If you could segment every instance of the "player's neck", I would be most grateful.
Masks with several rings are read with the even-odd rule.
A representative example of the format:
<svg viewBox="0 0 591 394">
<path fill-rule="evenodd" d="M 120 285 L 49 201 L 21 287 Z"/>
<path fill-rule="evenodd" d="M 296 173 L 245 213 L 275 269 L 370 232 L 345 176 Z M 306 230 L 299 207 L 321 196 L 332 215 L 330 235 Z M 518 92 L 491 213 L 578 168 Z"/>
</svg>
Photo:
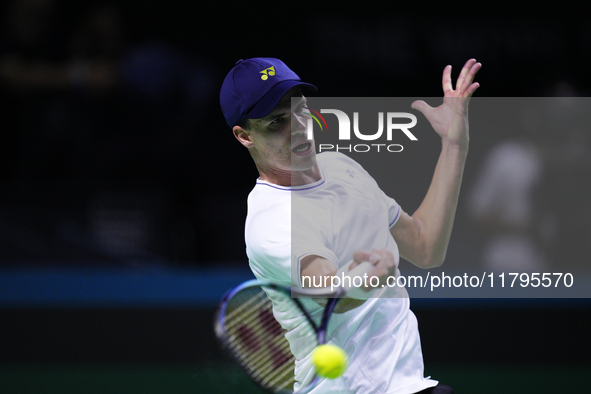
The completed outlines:
<svg viewBox="0 0 591 394">
<path fill-rule="evenodd" d="M 259 168 L 260 179 L 276 185 L 285 186 L 300 186 L 315 183 L 321 179 L 321 173 L 316 162 L 312 168 L 304 171 L 266 171 Z"/>
</svg>

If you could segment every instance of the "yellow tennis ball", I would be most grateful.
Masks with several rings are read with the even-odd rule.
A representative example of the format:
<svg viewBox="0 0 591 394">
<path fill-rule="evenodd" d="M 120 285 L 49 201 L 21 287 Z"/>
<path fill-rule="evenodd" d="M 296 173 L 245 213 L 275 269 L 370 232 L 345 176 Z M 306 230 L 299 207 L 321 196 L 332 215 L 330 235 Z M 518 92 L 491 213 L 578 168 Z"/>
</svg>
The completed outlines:
<svg viewBox="0 0 591 394">
<path fill-rule="evenodd" d="M 345 352 L 338 346 L 328 344 L 324 344 L 317 347 L 314 351 L 312 357 L 312 362 L 316 369 L 316 373 L 320 376 L 331 379 L 335 379 L 343 374 L 347 367 L 347 357 Z"/>
</svg>

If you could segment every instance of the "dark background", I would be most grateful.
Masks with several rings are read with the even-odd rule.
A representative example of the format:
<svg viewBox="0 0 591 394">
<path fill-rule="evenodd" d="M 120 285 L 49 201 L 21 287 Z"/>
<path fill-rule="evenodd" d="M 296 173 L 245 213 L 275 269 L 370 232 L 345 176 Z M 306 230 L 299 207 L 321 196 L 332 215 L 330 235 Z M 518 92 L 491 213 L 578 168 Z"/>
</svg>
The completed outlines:
<svg viewBox="0 0 591 394">
<path fill-rule="evenodd" d="M 243 230 L 247 196 L 258 174 L 247 152 L 233 137 L 219 109 L 218 92 L 224 77 L 238 59 L 261 56 L 280 57 L 305 80 L 319 87 L 318 96 L 359 96 L 440 97 L 442 67 L 452 63 L 455 77 L 465 61 L 472 57 L 483 63 L 477 95 L 491 97 L 588 96 L 591 28 L 580 10 L 568 10 L 568 16 L 531 14 L 531 6 L 496 1 L 495 8 L 475 14 L 470 3 L 434 5 L 425 1 L 391 5 L 369 2 L 347 5 L 223 2 L 209 3 L 124 1 L 109 3 L 98 1 L 18 0 L 2 2 L 0 46 L 0 107 L 2 111 L 0 158 L 0 269 L 4 284 L 16 274 L 48 270 L 86 273 L 185 270 L 195 273 L 215 271 L 218 277 L 246 264 Z M 228 366 L 212 337 L 213 302 L 186 305 L 131 302 L 131 306 L 73 300 L 52 303 L 18 291 L 0 302 L 1 352 L 0 378 L 15 392 L 33 392 L 45 389 L 92 392 L 110 381 L 114 392 L 172 392 L 177 382 L 179 391 L 227 392 L 228 380 L 203 378 L 217 373 L 242 388 L 242 377 Z M 550 387 L 582 387 L 588 383 L 589 303 L 581 301 L 419 301 L 413 307 L 419 319 L 428 374 L 468 393 L 501 389 L 505 392 L 550 392 Z M 586 263 L 590 217 L 587 205 L 589 193 L 589 129 L 577 134 L 580 160 L 548 159 L 540 193 L 558 223 L 546 251 L 554 269 L 566 261 L 572 268 Z M 479 231 L 461 201 L 447 264 L 457 267 L 476 265 L 487 233 Z M 514 130 L 496 129 L 481 135 L 474 129 L 463 189 L 469 191 L 488 151 L 498 142 L 513 136 Z M 408 192 L 395 197 L 409 213 L 418 206 L 429 179 L 414 180 L 413 176 L 433 167 L 436 158 L 428 148 L 417 169 L 405 168 Z M 569 151 L 563 134 L 549 134 L 557 150 Z M 140 389 L 142 380 L 155 383 Z M 530 138 L 547 138 L 548 133 Z"/>
</svg>

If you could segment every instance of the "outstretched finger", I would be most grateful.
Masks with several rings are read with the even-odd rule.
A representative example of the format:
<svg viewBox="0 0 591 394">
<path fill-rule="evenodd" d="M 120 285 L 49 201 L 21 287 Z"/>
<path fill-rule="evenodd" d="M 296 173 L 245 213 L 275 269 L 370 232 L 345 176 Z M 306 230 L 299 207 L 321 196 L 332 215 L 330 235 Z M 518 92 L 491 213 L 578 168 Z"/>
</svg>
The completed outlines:
<svg viewBox="0 0 591 394">
<path fill-rule="evenodd" d="M 472 84 L 466 90 L 463 95 L 463 97 L 471 97 L 475 91 L 479 88 L 480 84 L 476 82 Z"/>
<path fill-rule="evenodd" d="M 475 73 L 470 73 L 476 61 L 475 59 L 469 59 L 466 63 L 462 69 L 458 78 L 456 85 L 456 89 L 461 92 L 465 91 L 466 86 L 471 84 Z"/>
<path fill-rule="evenodd" d="M 445 96 L 449 93 L 453 92 L 453 88 L 451 74 L 452 65 L 447 65 L 444 69 L 443 74 L 442 81 L 443 91 Z"/>
<path fill-rule="evenodd" d="M 471 88 L 476 74 L 480 69 L 482 67 L 482 63 L 476 62 L 471 67 L 465 80 L 464 81 L 464 87 L 462 88 L 462 92 L 463 92 Z"/>
<path fill-rule="evenodd" d="M 468 85 L 472 83 L 476 74 L 480 69 L 482 66 L 483 65 L 479 62 L 475 62 L 470 69 L 469 74 L 468 72 L 468 77 L 466 81 L 466 85 Z"/>
</svg>

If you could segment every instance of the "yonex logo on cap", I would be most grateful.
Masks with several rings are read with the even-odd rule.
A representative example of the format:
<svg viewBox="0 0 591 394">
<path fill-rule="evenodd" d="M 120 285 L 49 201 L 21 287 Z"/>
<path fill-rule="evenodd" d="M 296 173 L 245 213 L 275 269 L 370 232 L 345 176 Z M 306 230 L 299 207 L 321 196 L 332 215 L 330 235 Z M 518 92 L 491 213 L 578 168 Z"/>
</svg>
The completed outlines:
<svg viewBox="0 0 591 394">
<path fill-rule="evenodd" d="M 269 67 L 259 72 L 263 74 L 261 77 L 262 80 L 267 80 L 268 78 L 268 76 L 272 76 L 276 74 L 274 66 Z"/>
</svg>

